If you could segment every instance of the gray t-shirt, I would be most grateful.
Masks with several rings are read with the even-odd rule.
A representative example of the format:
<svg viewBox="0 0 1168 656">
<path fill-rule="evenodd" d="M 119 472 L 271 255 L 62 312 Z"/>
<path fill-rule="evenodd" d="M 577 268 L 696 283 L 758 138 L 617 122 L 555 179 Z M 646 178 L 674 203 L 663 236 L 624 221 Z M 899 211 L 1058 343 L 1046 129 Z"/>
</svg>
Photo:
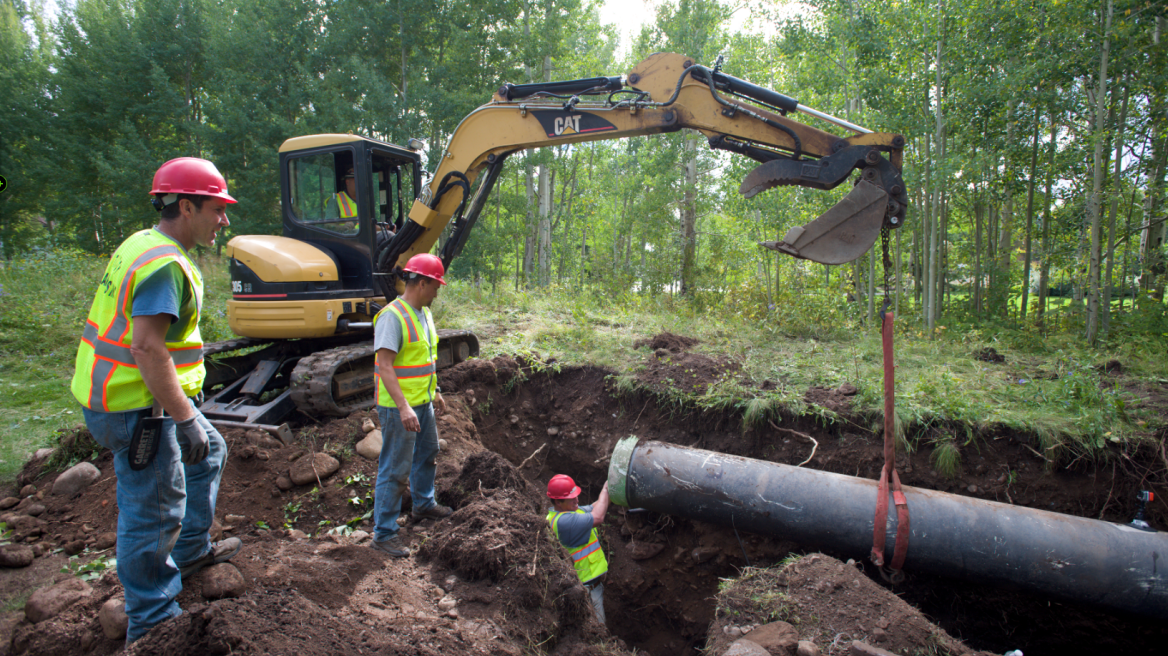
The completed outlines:
<svg viewBox="0 0 1168 656">
<path fill-rule="evenodd" d="M 592 505 L 578 507 L 584 513 L 566 513 L 557 518 L 558 531 L 560 540 L 566 547 L 573 548 L 582 546 L 588 543 L 593 525 L 593 518 L 591 514 Z M 550 511 L 555 512 L 553 507 Z"/>
<path fill-rule="evenodd" d="M 403 344 L 402 326 L 395 313 L 391 311 L 383 314 L 380 320 L 376 321 L 375 332 L 375 350 L 386 349 L 400 354 Z M 415 310 L 418 322 L 419 339 L 426 343 L 430 342 L 431 329 L 428 323 L 425 311 Z"/>
</svg>

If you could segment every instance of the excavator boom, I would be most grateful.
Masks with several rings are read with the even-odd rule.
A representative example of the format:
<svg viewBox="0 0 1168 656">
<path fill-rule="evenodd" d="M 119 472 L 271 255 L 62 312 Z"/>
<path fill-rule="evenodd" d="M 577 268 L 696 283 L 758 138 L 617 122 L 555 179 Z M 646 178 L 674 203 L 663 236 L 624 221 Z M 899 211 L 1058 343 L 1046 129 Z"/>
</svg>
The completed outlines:
<svg viewBox="0 0 1168 656">
<path fill-rule="evenodd" d="M 474 110 L 456 128 L 432 179 L 412 206 L 407 223 L 377 253 L 377 269 L 385 277 L 415 253 L 430 251 L 449 222 L 454 221 L 453 233 L 440 254 L 446 266 L 458 255 L 509 155 L 523 149 L 671 132 L 687 127 L 705 134 L 712 148 L 738 153 L 761 163 L 743 180 L 740 191 L 747 199 L 775 186 L 795 185 L 828 190 L 840 185 L 856 170 L 862 171 L 853 189 L 837 205 L 806 226 L 792 228 L 782 241 L 760 244 L 778 251 L 825 264 L 840 264 L 856 259 L 872 246 L 882 229 L 896 229 L 902 224 L 908 197 L 900 174 L 903 136 L 874 132 L 801 105 L 790 97 L 699 65 L 680 54 L 658 53 L 641 62 L 625 76 L 502 86 L 489 103 Z M 824 119 L 854 133 L 843 138 L 791 119 L 786 114 L 797 111 Z M 485 170 L 487 176 L 471 199 L 471 187 Z"/>
</svg>

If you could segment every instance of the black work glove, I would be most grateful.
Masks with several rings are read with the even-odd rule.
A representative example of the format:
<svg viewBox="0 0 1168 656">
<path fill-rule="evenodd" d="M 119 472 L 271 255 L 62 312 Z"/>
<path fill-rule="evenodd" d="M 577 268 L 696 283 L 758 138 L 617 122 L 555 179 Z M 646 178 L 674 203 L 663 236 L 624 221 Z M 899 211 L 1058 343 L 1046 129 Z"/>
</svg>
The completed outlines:
<svg viewBox="0 0 1168 656">
<path fill-rule="evenodd" d="M 197 410 L 195 415 L 185 421 L 176 421 L 177 437 L 182 455 L 180 460 L 186 465 L 192 465 L 197 464 L 205 460 L 209 453 L 209 439 L 204 429 L 197 420 L 199 416 Z"/>
</svg>

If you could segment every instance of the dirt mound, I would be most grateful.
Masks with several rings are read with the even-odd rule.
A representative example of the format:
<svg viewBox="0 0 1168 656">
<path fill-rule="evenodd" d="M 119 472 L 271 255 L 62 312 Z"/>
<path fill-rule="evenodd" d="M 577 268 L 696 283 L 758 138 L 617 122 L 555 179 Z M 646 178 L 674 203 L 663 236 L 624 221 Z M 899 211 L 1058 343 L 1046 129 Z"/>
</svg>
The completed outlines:
<svg viewBox="0 0 1168 656">
<path fill-rule="evenodd" d="M 710 386 L 738 375 L 742 367 L 728 358 L 717 359 L 703 354 L 658 350 L 646 357 L 646 369 L 637 376 L 637 380 L 645 386 L 660 391 L 675 390 L 701 395 Z"/>
<path fill-rule="evenodd" d="M 694 338 L 678 335 L 668 332 L 663 332 L 653 337 L 635 341 L 633 345 L 634 349 L 647 346 L 652 350 L 664 349 L 674 353 L 679 353 L 701 342 Z"/>
<path fill-rule="evenodd" d="M 467 457 L 455 480 L 449 485 L 445 497 L 450 505 L 460 508 L 483 496 L 483 490 L 508 489 L 524 493 L 528 491 L 528 485 L 513 465 L 503 457 L 492 451 L 483 450 L 473 453 Z"/>
<path fill-rule="evenodd" d="M 506 605 L 540 616 L 532 627 L 549 627 L 535 641 L 542 643 L 556 635 L 555 628 L 581 630 L 598 640 L 604 633 L 593 614 L 586 590 L 579 582 L 563 550 L 550 538 L 547 524 L 533 498 L 510 487 L 487 488 L 485 484 L 471 493 L 469 502 L 453 514 L 419 549 L 419 558 L 438 562 L 468 582 L 482 581 L 497 584 L 495 598 L 506 600 Z M 516 471 L 508 463 L 505 483 L 511 484 Z M 489 464 L 494 459 L 481 459 Z"/>
<path fill-rule="evenodd" d="M 467 653 L 467 646 L 451 631 L 432 631 L 426 626 L 397 625 L 394 631 L 377 631 L 356 619 L 335 614 L 293 590 L 266 590 L 243 599 L 230 599 L 207 604 L 196 604 L 175 620 L 163 624 L 127 650 L 128 654 L 166 654 L 176 656 L 275 654 L 296 654 L 300 656 L 327 656 L 344 653 L 385 653 L 433 656 L 452 653 Z M 487 653 L 480 649 L 468 653 Z"/>
<path fill-rule="evenodd" d="M 993 347 L 984 347 L 973 354 L 974 359 L 985 362 L 994 363 L 1004 363 L 1007 359 L 1002 355 L 1000 355 Z"/>
<path fill-rule="evenodd" d="M 488 386 L 497 385 L 499 376 L 498 372 L 500 368 L 495 361 L 489 360 L 473 359 L 443 372 L 442 383 L 444 390 L 458 391 L 470 387 L 475 383 Z M 511 358 L 506 358 L 508 364 L 515 364 Z M 509 368 L 515 369 L 517 365 Z"/>
<path fill-rule="evenodd" d="M 873 582 L 857 568 L 823 554 L 810 554 L 780 568 L 748 570 L 718 595 L 718 614 L 712 625 L 706 653 L 720 655 L 739 636 L 751 639 L 749 628 L 778 620 L 794 626 L 801 640 L 813 641 L 824 654 L 848 654 L 851 641 L 861 641 L 898 654 L 919 653 L 942 653 L 957 656 L 989 656 L 987 652 L 974 651 L 952 637 L 894 594 Z"/>
<path fill-rule="evenodd" d="M 847 394 L 849 390 L 841 388 L 829 388 L 814 386 L 807 390 L 804 396 L 804 401 L 809 404 L 814 404 L 841 415 L 847 415 L 851 410 L 851 395 Z"/>
</svg>

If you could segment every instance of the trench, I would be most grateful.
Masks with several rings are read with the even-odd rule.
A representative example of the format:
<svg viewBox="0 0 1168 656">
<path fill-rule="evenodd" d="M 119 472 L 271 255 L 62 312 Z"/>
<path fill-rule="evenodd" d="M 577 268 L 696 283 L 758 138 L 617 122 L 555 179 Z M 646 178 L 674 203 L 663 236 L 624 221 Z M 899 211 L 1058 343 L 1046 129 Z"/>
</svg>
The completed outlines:
<svg viewBox="0 0 1168 656">
<path fill-rule="evenodd" d="M 517 385 L 484 385 L 468 379 L 454 385 L 475 391 L 479 403 L 475 421 L 482 443 L 514 464 L 541 491 L 554 473 L 570 474 L 582 488 L 581 503 L 592 503 L 605 480 L 609 456 L 616 441 L 628 435 L 794 465 L 806 458 L 811 445 L 791 431 L 813 436 L 819 443 L 813 468 L 876 479 L 882 459 L 879 441 L 851 424 L 826 426 L 790 418 L 776 420 L 787 432 L 770 429 L 744 430 L 736 418 L 723 414 L 685 414 L 645 396 L 613 396 L 602 369 L 580 367 L 557 374 L 538 374 Z M 654 656 L 701 655 L 715 611 L 720 581 L 739 575 L 745 566 L 773 566 L 790 555 L 816 551 L 803 545 L 652 512 L 634 512 L 612 505 L 600 536 L 611 565 L 604 594 L 609 631 L 640 651 Z M 871 568 L 864 572 L 925 614 L 930 620 L 971 647 L 995 653 L 1022 648 L 1026 654 L 1149 653 L 1168 636 L 1164 623 L 981 584 L 908 572 L 908 579 L 892 588 Z M 968 456 L 968 474 L 953 482 L 939 477 L 929 467 L 929 454 L 917 452 L 900 465 L 905 484 L 959 493 L 976 488 L 984 498 L 995 498 L 995 483 L 1004 471 L 1013 471 L 1006 494 L 1016 503 L 1072 514 L 1127 522 L 1135 504 L 1116 501 L 1116 489 L 1132 487 L 1113 471 L 1110 479 L 1103 470 L 1045 474 L 1040 464 L 1023 460 L 1025 451 L 1002 436 L 990 436 L 982 449 Z M 842 560 L 865 555 L 825 552 Z"/>
</svg>

